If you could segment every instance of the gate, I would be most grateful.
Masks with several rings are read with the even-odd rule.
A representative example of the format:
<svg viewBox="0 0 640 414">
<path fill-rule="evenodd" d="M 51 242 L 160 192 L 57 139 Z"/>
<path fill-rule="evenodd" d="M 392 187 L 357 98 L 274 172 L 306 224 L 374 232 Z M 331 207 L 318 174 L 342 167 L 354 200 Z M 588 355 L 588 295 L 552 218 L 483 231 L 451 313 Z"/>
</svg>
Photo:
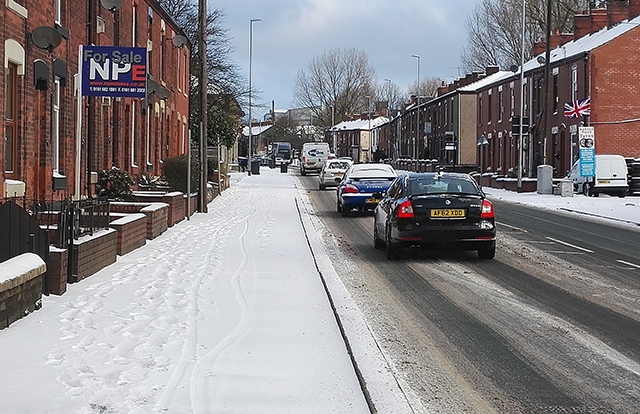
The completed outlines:
<svg viewBox="0 0 640 414">
<path fill-rule="evenodd" d="M 41 229 L 34 216 L 22 207 L 17 205 L 14 201 L 10 200 L 0 205 L 0 262 L 10 259 L 24 253 L 34 253 L 41 257 L 47 265 L 47 270 L 43 279 L 43 294 L 49 295 L 50 262 L 49 253 L 49 232 Z"/>
</svg>

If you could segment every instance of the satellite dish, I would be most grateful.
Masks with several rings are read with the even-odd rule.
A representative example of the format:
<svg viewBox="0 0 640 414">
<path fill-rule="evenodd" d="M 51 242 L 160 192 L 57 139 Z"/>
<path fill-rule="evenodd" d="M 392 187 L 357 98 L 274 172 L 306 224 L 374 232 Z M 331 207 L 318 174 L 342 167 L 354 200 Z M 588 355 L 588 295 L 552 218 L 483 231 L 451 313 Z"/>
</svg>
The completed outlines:
<svg viewBox="0 0 640 414">
<path fill-rule="evenodd" d="M 102 7 L 112 12 L 114 12 L 118 10 L 122 7 L 122 0 L 100 0 Z"/>
<path fill-rule="evenodd" d="M 31 40 L 36 47 L 52 52 L 62 41 L 62 36 L 55 28 L 47 26 L 40 26 L 33 30 L 30 35 Z"/>
<path fill-rule="evenodd" d="M 172 44 L 176 47 L 181 48 L 187 44 L 188 43 L 188 39 L 185 36 L 181 35 L 177 35 L 172 38 Z"/>
<path fill-rule="evenodd" d="M 160 86 L 157 82 L 151 79 L 148 79 L 146 85 L 146 91 L 148 95 L 154 94 L 157 93 Z"/>
<path fill-rule="evenodd" d="M 510 69 L 513 73 L 516 73 L 517 72 L 519 67 L 518 66 L 514 64 L 514 65 L 511 66 Z"/>
<path fill-rule="evenodd" d="M 536 59 L 539 64 L 545 64 L 546 62 L 546 60 L 544 56 L 541 55 L 536 58 Z"/>
<path fill-rule="evenodd" d="M 164 100 L 168 99 L 171 94 L 171 91 L 166 88 L 159 86 L 159 87 L 156 91 L 156 95 L 159 99 Z"/>
</svg>

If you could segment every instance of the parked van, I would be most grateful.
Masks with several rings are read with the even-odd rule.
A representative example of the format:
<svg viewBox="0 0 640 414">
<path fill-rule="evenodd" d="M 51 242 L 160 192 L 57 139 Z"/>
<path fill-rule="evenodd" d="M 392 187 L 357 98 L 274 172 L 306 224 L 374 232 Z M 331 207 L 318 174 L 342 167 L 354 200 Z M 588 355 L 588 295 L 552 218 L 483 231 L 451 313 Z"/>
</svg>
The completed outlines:
<svg viewBox="0 0 640 414">
<path fill-rule="evenodd" d="M 330 150 L 328 142 L 311 142 L 309 143 L 304 143 L 300 155 L 300 174 L 304 176 L 311 171 L 319 173 L 328 157 L 329 159 Z"/>
<path fill-rule="evenodd" d="M 580 175 L 580 167 L 579 160 L 574 163 L 569 173 L 568 177 L 573 183 L 574 191 L 590 196 L 597 196 L 601 193 L 623 197 L 628 193 L 628 171 L 626 162 L 623 156 L 619 155 L 595 155 L 595 177 L 584 177 Z"/>
</svg>

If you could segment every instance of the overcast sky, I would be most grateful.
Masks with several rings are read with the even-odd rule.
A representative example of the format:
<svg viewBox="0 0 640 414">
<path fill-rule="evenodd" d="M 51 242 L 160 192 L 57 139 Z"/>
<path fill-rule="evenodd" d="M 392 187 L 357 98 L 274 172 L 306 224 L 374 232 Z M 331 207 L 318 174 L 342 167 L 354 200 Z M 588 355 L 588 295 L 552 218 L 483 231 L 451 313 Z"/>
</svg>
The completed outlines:
<svg viewBox="0 0 640 414">
<path fill-rule="evenodd" d="M 209 8 L 218 7 L 225 11 L 227 29 L 236 49 L 234 59 L 245 77 L 249 77 L 249 57 L 250 19 L 262 19 L 253 24 L 252 82 L 254 90 L 261 91 L 260 96 L 253 99 L 255 104 L 265 105 L 265 109 L 254 109 L 253 118 L 259 118 L 269 110 L 273 99 L 276 109 L 291 109 L 296 75 L 300 69 L 307 69 L 311 59 L 332 48 L 355 48 L 365 53 L 380 82 L 389 79 L 404 91 L 417 77 L 417 59 L 412 58 L 413 53 L 420 56 L 420 78 L 437 77 L 449 82 L 465 73 L 460 68 L 460 54 L 466 42 L 465 18 L 481 0 L 230 0 L 223 2 L 209 2 Z"/>
</svg>

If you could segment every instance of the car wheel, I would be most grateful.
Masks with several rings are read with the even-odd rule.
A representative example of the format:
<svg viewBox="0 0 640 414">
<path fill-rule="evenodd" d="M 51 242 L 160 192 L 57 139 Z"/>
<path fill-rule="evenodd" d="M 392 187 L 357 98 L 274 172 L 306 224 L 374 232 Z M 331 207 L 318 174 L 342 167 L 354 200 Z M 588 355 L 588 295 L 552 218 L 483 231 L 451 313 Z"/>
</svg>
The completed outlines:
<svg viewBox="0 0 640 414">
<path fill-rule="evenodd" d="M 304 176 L 306 175 L 306 172 L 304 168 L 302 167 L 301 166 L 300 173 L 303 177 Z"/>
<path fill-rule="evenodd" d="M 340 213 L 342 212 L 342 206 L 338 200 L 337 202 L 337 212 Z"/>
<path fill-rule="evenodd" d="M 485 260 L 489 260 L 494 258 L 496 249 L 495 242 L 492 242 L 487 245 L 482 247 L 477 250 L 478 256 L 480 259 Z"/>
<path fill-rule="evenodd" d="M 321 183 L 319 183 L 319 190 L 325 190 L 325 186 Z"/>
<path fill-rule="evenodd" d="M 583 183 L 583 188 L 582 186 L 583 194 L 586 196 L 591 196 L 590 187 L 588 183 Z"/>
<path fill-rule="evenodd" d="M 379 250 L 385 247 L 385 243 L 380 239 L 378 235 L 376 223 L 374 221 L 374 237 L 373 235 L 374 241 L 374 248 L 378 250 Z"/>
<path fill-rule="evenodd" d="M 342 217 L 348 217 L 350 214 L 350 209 L 345 207 L 346 206 L 341 206 L 341 209 Z"/>
</svg>

